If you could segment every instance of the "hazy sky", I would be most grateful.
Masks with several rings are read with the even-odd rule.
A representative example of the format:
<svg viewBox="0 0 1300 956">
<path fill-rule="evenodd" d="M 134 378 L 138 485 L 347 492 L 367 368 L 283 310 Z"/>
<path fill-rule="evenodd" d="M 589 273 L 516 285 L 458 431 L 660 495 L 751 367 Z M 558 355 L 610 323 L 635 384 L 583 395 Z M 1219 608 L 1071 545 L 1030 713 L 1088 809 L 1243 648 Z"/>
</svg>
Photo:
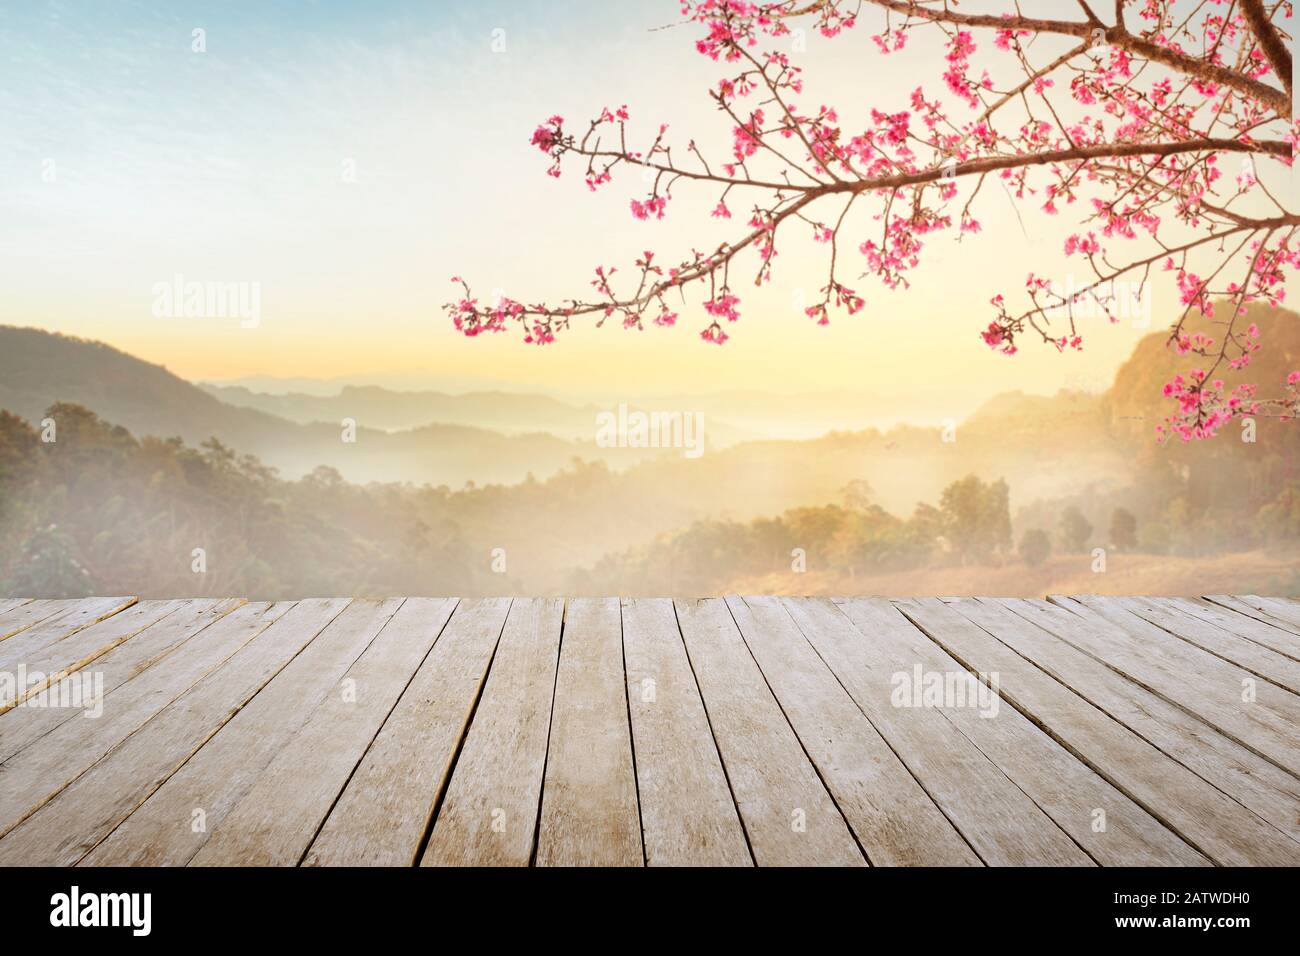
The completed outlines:
<svg viewBox="0 0 1300 956">
<path fill-rule="evenodd" d="M 585 291 L 595 264 L 626 265 L 644 248 L 668 257 L 719 242 L 729 232 L 706 217 L 717 195 L 680 188 L 665 223 L 634 223 L 626 203 L 643 186 L 634 175 L 593 197 L 573 173 L 554 181 L 528 138 L 539 121 L 556 112 L 579 124 L 607 105 L 628 104 L 646 135 L 666 120 L 680 145 L 692 137 L 722 153 L 731 136 L 703 95 L 721 69 L 693 51 L 694 28 L 654 30 L 677 19 L 677 0 L 272 2 L 30 2 L 9 7 L 0 26 L 0 104 L 6 148 L 0 152 L 0 319 L 101 339 L 193 379 L 260 375 L 324 377 L 416 371 L 581 392 L 665 392 L 753 386 L 785 391 L 846 387 L 922 396 L 944 391 L 958 413 L 979 397 L 1010 388 L 1104 387 L 1143 330 L 1126 325 L 1091 329 L 1081 356 L 1030 346 L 1012 361 L 993 354 L 978 340 L 994 292 L 1018 290 L 1029 270 L 1071 280 L 1057 252 L 1070 225 L 1027 210 L 1021 223 L 1001 187 L 986 188 L 976 209 L 986 232 L 957 246 L 953 234 L 937 236 L 910 292 L 892 292 L 863 279 L 867 309 L 819 329 L 795 307 L 801 287 L 811 297 L 824 281 L 824 249 L 792 229 L 770 289 L 733 281 L 746 313 L 722 349 L 699 341 L 700 311 L 688 306 L 676 330 L 579 329 L 548 350 L 525 347 L 514 333 L 469 342 L 456 334 L 438 306 L 456 293 L 448 278 L 464 274 L 486 298 L 495 289 L 528 301 Z M 923 44 L 883 61 L 862 27 L 832 42 L 814 38 L 794 59 L 807 69 L 811 98 L 835 104 L 848 119 L 871 108 L 901 109 L 915 85 L 939 92 L 939 59 Z M 189 280 L 259 282 L 262 318 L 256 330 L 222 319 L 157 318 L 151 312 L 153 286 L 179 273 Z M 1154 300 L 1155 328 L 1174 315 L 1167 287 Z M 205 30 L 206 53 L 192 51 L 194 29 Z M 1027 3 L 1028 13 L 1076 5 Z"/>
</svg>

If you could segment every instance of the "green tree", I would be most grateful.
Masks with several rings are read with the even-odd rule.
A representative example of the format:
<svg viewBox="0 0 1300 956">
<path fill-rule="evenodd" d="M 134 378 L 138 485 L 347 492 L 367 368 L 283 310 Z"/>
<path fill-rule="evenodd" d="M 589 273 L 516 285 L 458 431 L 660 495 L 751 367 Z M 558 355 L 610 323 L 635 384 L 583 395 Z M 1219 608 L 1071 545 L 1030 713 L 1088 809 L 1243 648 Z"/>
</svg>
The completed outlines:
<svg viewBox="0 0 1300 956">
<path fill-rule="evenodd" d="M 1051 554 L 1051 545 L 1049 536 L 1045 530 L 1035 528 L 1025 531 L 1020 541 L 1018 551 L 1025 564 L 1031 567 L 1041 567 Z"/>
<path fill-rule="evenodd" d="M 1110 534 L 1111 544 L 1115 547 L 1122 550 L 1133 550 L 1137 545 L 1137 519 L 1133 513 L 1122 507 L 1116 507 L 1112 514 L 1110 526 Z"/>
<path fill-rule="evenodd" d="M 1060 530 L 1064 551 L 1069 552 L 1077 552 L 1085 550 L 1091 538 L 1093 527 L 1076 506 L 1069 506 L 1062 514 L 1060 525 Z"/>
<path fill-rule="evenodd" d="M 941 496 L 939 510 L 942 520 L 943 534 L 964 562 L 988 560 L 995 553 L 1009 551 L 1011 546 L 1011 527 L 1009 507 L 1009 488 L 1004 480 L 986 483 L 973 474 L 946 486 Z"/>
<path fill-rule="evenodd" d="M 22 545 L 22 552 L 13 572 L 5 583 L 6 593 L 55 598 L 83 597 L 92 590 L 93 580 L 78 558 L 78 549 L 75 540 L 57 525 L 51 524 L 35 531 Z"/>
</svg>

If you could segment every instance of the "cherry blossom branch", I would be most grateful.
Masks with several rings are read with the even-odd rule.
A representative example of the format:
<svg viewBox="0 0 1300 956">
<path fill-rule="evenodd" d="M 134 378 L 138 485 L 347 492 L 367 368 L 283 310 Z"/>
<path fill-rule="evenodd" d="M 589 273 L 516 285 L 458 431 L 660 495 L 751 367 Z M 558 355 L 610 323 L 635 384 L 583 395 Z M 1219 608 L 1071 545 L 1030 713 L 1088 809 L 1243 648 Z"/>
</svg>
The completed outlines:
<svg viewBox="0 0 1300 956">
<path fill-rule="evenodd" d="M 975 14 L 964 14 L 948 9 L 934 9 L 906 0 L 862 0 L 866 3 L 917 19 L 963 26 L 1072 36 L 1104 42 L 1189 75 L 1233 88 L 1271 107 L 1280 114 L 1291 113 L 1290 72 L 1286 73 L 1287 90 L 1283 91 L 1215 63 L 1195 58 L 1128 32 L 1120 17 L 1115 25 L 1107 26 L 1094 17 L 1081 21 L 1067 21 L 1030 17 Z M 832 4 L 832 0 L 823 0 L 806 8 L 807 12 L 814 12 Z M 1246 3 L 1260 0 L 1242 0 Z"/>
<path fill-rule="evenodd" d="M 1292 57 L 1271 21 L 1270 16 L 1265 10 L 1262 0 L 1239 0 L 1244 17 L 1275 73 L 1285 88 L 1289 102 L 1293 96 L 1292 81 Z M 1290 112 L 1290 102 L 1285 109 L 1279 112 Z"/>
<path fill-rule="evenodd" d="M 482 305 L 458 278 L 465 295 L 446 306 L 457 328 L 471 337 L 520 323 L 527 342 L 548 343 L 577 316 L 618 317 L 627 328 L 675 325 L 678 315 L 666 297 L 707 282 L 705 340 L 722 344 L 740 312 L 730 273 L 741 251 L 755 250 L 757 286 L 771 279 L 778 234 L 803 224 L 829 249 L 828 279 L 807 315 L 825 325 L 832 307 L 856 314 L 864 299 L 838 280 L 844 230 L 856 200 L 874 199 L 867 212 L 880 226 L 858 246 L 869 272 L 889 288 L 905 287 L 930 233 L 957 226 L 962 234 L 980 232 L 974 203 L 988 177 L 998 179 L 1019 205 L 1033 201 L 1049 216 L 1083 198 L 1085 232 L 1067 238 L 1065 256 L 1083 256 L 1097 281 L 1066 297 L 1032 274 L 1025 287 L 1030 306 L 1013 317 L 1000 295 L 992 301 L 999 314 L 981 335 L 990 347 L 1014 354 L 1016 337 L 1029 329 L 1060 349 L 1081 347 L 1074 304 L 1089 299 L 1108 314 L 1115 279 L 1139 274 L 1143 291 L 1157 262 L 1175 274 L 1185 308 L 1170 337 L 1181 350 L 1212 356 L 1211 347 L 1183 329 L 1191 311 L 1211 316 L 1215 294 L 1231 298 L 1235 317 L 1251 301 L 1281 302 L 1285 271 L 1300 268 L 1300 252 L 1293 244 L 1300 216 L 1285 207 L 1261 179 L 1258 161 L 1292 165 L 1300 127 L 1291 117 L 1290 52 L 1273 18 L 1291 13 L 1290 0 L 1265 8 L 1262 0 L 1231 0 L 1225 11 L 1205 1 L 1142 0 L 1140 33 L 1125 23 L 1126 0 L 1117 0 L 1108 26 L 1081 0 L 1082 21 L 961 13 L 942 0 L 825 0 L 754 3 L 743 0 L 682 0 L 687 19 L 706 28 L 697 50 L 730 70 L 708 94 L 732 128 L 732 156 L 712 163 L 693 139 L 679 162 L 662 126 L 644 154 L 628 148 L 627 109 L 604 110 L 579 138 L 556 116 L 537 128 L 531 142 L 549 157 L 554 177 L 570 159 L 585 163 L 586 186 L 595 192 L 628 165 L 649 174 L 650 193 L 629 203 L 637 219 L 663 219 L 677 183 L 712 186 L 720 191 L 712 216 L 729 220 L 736 189 L 753 198 L 746 233 L 707 252 L 695 251 L 667 268 L 649 250 L 636 260 L 630 288 L 615 291 L 616 268 L 598 267 L 590 295 L 551 305 L 505 299 Z M 883 55 L 898 53 L 917 27 L 937 31 L 944 46 L 941 98 L 913 90 L 908 110 L 871 110 L 870 124 L 855 134 L 845 129 L 833 107 L 801 111 L 802 71 L 783 52 L 756 48 L 790 33 L 789 23 L 808 15 L 828 38 L 851 28 L 866 9 L 880 10 L 886 26 L 873 40 Z M 1256 402 L 1237 401 L 1202 376 L 1172 395 L 1181 405 L 1172 432 L 1202 438 Z M 975 75 L 973 29 L 993 31 L 993 48 L 1009 55 L 1020 77 L 1000 88 L 988 71 Z M 1254 337 L 1237 333 L 1231 321 L 1211 369 L 1248 362 Z M 1040 68 L 1030 63 L 1029 42 L 1048 33 L 1082 40 Z M 1218 287 L 1219 276 L 1249 248 L 1243 280 Z M 1112 245 L 1141 238 L 1154 250 L 1117 256 Z M 1216 255 L 1208 280 L 1198 278 L 1188 257 Z M 1243 156 L 1235 190 L 1221 160 L 1232 154 Z M 816 211 L 836 195 L 847 199 L 826 223 Z M 1070 334 L 1045 327 L 1063 311 Z M 1273 205 L 1276 215 L 1262 215 L 1251 195 Z M 976 183 L 963 202 L 954 202 L 964 181 Z M 974 118 L 958 119 L 949 104 L 968 107 Z M 1263 81 L 1271 71 L 1284 88 Z M 1174 225 L 1191 236 L 1170 238 Z"/>
</svg>

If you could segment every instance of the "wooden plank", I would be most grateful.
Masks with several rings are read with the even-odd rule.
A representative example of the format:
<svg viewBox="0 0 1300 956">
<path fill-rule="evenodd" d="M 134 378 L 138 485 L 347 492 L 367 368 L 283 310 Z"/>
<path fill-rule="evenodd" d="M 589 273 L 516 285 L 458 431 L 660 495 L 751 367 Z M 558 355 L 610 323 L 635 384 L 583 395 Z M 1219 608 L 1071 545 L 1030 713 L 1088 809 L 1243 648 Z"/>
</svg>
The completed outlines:
<svg viewBox="0 0 1300 956">
<path fill-rule="evenodd" d="M 449 600 L 412 598 L 405 601 L 300 730 L 273 760 L 244 798 L 222 820 L 190 865 L 239 866 L 287 866 L 299 863 L 345 784 L 441 631 L 450 614 Z"/>
<path fill-rule="evenodd" d="M 1190 615 L 1185 610 L 1173 608 L 1161 599 L 1142 597 L 1083 597 L 1083 603 L 1098 610 L 1115 608 L 1122 609 L 1193 645 L 1295 693 L 1300 692 L 1300 663 L 1259 644 L 1226 631 L 1219 626 Z M 1122 627 L 1127 619 L 1122 613 L 1117 618 Z"/>
<path fill-rule="evenodd" d="M 256 781 L 261 772 L 311 715 L 316 706 L 366 649 L 400 606 L 400 601 L 357 601 L 335 607 L 336 615 L 322 622 L 318 635 L 243 708 L 85 859 L 86 865 L 183 865 L 189 862 Z"/>
<path fill-rule="evenodd" d="M 0 672 L 13 672 L 36 652 L 81 630 L 105 620 L 135 604 L 136 597 L 110 597 L 106 598 L 90 598 L 69 602 L 57 613 L 29 626 L 0 643 Z"/>
<path fill-rule="evenodd" d="M 727 598 L 727 602 L 743 638 L 801 742 L 871 862 L 878 865 L 979 865 L 980 860 L 892 751 L 802 635 L 778 598 Z"/>
<path fill-rule="evenodd" d="M 970 707 L 994 720 L 1002 706 L 994 690 L 984 687 L 982 693 L 970 685 L 976 678 L 954 662 L 946 669 L 929 671 L 955 686 L 961 682 L 961 695 L 928 707 L 921 698 L 902 702 L 895 692 L 901 687 L 910 690 L 926 665 L 904 645 L 891 641 L 886 633 L 864 634 L 827 598 L 787 598 L 782 601 L 801 632 L 909 771 L 987 865 L 1088 866 L 1093 862 L 1068 835 L 954 724 L 947 711 Z"/>
<path fill-rule="evenodd" d="M 641 866 L 644 862 L 622 651 L 619 599 L 571 599 L 566 610 L 540 815 L 536 863 L 548 866 Z"/>
<path fill-rule="evenodd" d="M 31 598 L 8 598 L 4 599 L 0 599 L 0 621 L 2 621 L 4 616 L 9 612 L 31 602 Z M 3 629 L 0 625 L 0 634 L 3 634 Z"/>
<path fill-rule="evenodd" d="M 1276 652 L 1300 664 L 1300 635 L 1268 624 L 1248 615 L 1221 607 L 1202 600 L 1186 598 L 1152 598 L 1161 605 L 1186 614 Z"/>
<path fill-rule="evenodd" d="M 827 792 L 747 648 L 725 603 L 719 599 L 675 602 L 680 629 L 755 862 L 761 866 L 863 866 L 866 862 L 840 811 Z"/>
<path fill-rule="evenodd" d="M 751 866 L 753 861 L 676 620 L 672 602 L 666 599 L 626 599 L 622 600 L 622 632 L 630 718 L 646 864 L 652 866 Z"/>
<path fill-rule="evenodd" d="M 1285 621 L 1290 624 L 1300 626 L 1300 602 L 1286 598 L 1274 597 L 1263 597 L 1255 595 L 1248 595 L 1241 598 L 1259 607 L 1271 615 Z"/>
<path fill-rule="evenodd" d="M 333 619 L 348 602 L 341 600 L 302 601 L 130 737 L 0 840 L 0 865 L 72 865 L 80 860 L 184 763 Z M 189 807 L 182 825 L 189 826 L 193 807 Z"/>
<path fill-rule="evenodd" d="M 962 599 L 897 600 L 894 604 L 966 668 L 999 674 L 1001 697 L 1028 716 L 1122 792 L 1176 832 L 1199 851 L 1221 865 L 1284 865 L 1293 861 L 1291 852 L 1278 837 L 1276 829 L 1163 753 L 1032 664 L 957 611 Z"/>
<path fill-rule="evenodd" d="M 1048 602 L 1005 599 L 994 602 L 984 601 L 1019 616 L 1020 622 L 990 615 L 979 623 L 1003 642 L 1161 750 L 1262 817 L 1292 839 L 1300 842 L 1300 780 L 1226 737 L 1196 717 L 1120 675 L 1060 637 L 1077 632 L 1081 625 L 1078 617 Z"/>
<path fill-rule="evenodd" d="M 416 860 L 478 698 L 511 604 L 510 599 L 460 600 L 446 626 L 357 768 L 304 859 L 304 865 L 410 866 Z"/>
<path fill-rule="evenodd" d="M 93 625 L 88 626 L 42 648 L 28 653 L 19 663 L 25 670 L 25 688 L 17 688 L 16 695 L 0 688 L 0 716 L 27 698 L 37 695 L 66 676 L 77 671 L 147 629 L 190 606 L 191 600 L 141 602 Z"/>
<path fill-rule="evenodd" d="M 69 721 L 6 760 L 3 766 L 4 789 L 0 793 L 0 836 L 12 829 L 198 681 L 220 665 L 280 615 L 268 615 L 268 605 L 255 606 L 253 613 L 227 616 L 242 604 L 242 600 L 198 600 L 153 626 L 193 632 L 205 631 L 203 640 L 190 645 L 164 668 L 152 670 L 104 701 L 101 715 L 92 721 Z M 29 699 L 18 711 L 29 710 L 34 702 Z"/>
<path fill-rule="evenodd" d="M 528 866 L 534 850 L 564 611 L 562 599 L 515 599 L 511 607 L 478 704 L 450 780 L 421 863 L 440 866 Z"/>
<path fill-rule="evenodd" d="M 0 642 L 37 624 L 50 619 L 69 610 L 76 602 L 63 599 L 38 599 L 14 607 L 0 615 Z"/>
<path fill-rule="evenodd" d="M 1209 865 L 1209 861 L 1044 731 L 1014 707 L 1004 702 L 993 718 L 969 707 L 948 708 L 945 715 L 1094 860 L 1105 866 L 1166 865 Z M 837 604 L 868 642 L 902 646 L 928 670 L 939 672 L 963 666 L 885 599 L 838 599 Z M 1098 810 L 1105 814 L 1105 828 L 1097 829 Z"/>
<path fill-rule="evenodd" d="M 1300 699 L 1288 691 L 1175 636 L 1126 609 L 1121 602 L 1103 598 L 1072 599 L 1053 595 L 1051 601 L 1099 625 L 1070 635 L 1067 640 L 1143 686 L 1196 715 L 1226 735 L 1296 775 L 1300 775 L 1300 753 L 1295 728 L 1300 725 Z M 1252 693 L 1255 699 L 1247 704 L 1243 698 Z"/>
<path fill-rule="evenodd" d="M 1205 600 L 1229 610 L 1248 616 L 1294 635 L 1300 636 L 1300 624 L 1294 624 L 1272 614 L 1238 597 L 1227 595 L 1206 595 Z"/>
<path fill-rule="evenodd" d="M 205 611 L 201 604 L 192 606 L 192 615 L 174 614 L 149 627 L 95 661 L 94 674 L 105 699 L 117 688 L 154 666 L 196 634 L 196 621 L 220 616 L 216 607 Z M 77 716 L 82 711 L 72 707 L 34 707 L 29 705 L 12 708 L 0 717 L 0 764 L 44 735 Z M 58 701 L 71 699 L 73 686 L 82 687 L 80 675 L 74 674 L 53 685 L 36 698 Z"/>
</svg>

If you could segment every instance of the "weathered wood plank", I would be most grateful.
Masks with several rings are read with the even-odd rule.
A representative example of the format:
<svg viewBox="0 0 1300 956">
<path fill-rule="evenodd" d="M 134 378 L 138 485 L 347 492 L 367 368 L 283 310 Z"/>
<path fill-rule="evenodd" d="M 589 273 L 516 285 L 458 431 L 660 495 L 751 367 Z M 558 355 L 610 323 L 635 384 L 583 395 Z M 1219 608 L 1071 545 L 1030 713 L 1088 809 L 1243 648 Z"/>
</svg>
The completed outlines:
<svg viewBox="0 0 1300 956">
<path fill-rule="evenodd" d="M 69 602 L 58 612 L 26 627 L 0 644 L 0 672 L 14 671 L 35 653 L 46 647 L 71 636 L 83 629 L 104 621 L 136 604 L 135 597 L 110 597 L 106 598 L 90 598 Z M 174 606 L 175 602 L 163 602 Z M 159 602 L 150 602 L 155 607 Z"/>
<path fill-rule="evenodd" d="M 1182 640 L 1295 693 L 1300 691 L 1300 663 L 1285 656 L 1189 614 L 1185 610 L 1172 607 L 1162 599 L 1141 597 L 1137 598 L 1086 597 L 1080 599 L 1085 605 L 1103 613 L 1118 608 L 1128 612 Z M 1123 627 L 1127 620 L 1122 613 L 1115 618 Z"/>
<path fill-rule="evenodd" d="M 299 863 L 345 784 L 442 630 L 450 611 L 446 599 L 412 599 L 405 601 L 300 730 L 276 756 L 247 794 L 216 827 L 212 837 L 192 860 L 191 865 L 240 866 L 285 866 Z"/>
<path fill-rule="evenodd" d="M 59 728 L 7 759 L 0 768 L 5 787 L 0 792 L 0 835 L 8 832 L 194 684 L 216 668 L 275 619 L 266 615 L 267 605 L 254 608 L 253 613 L 225 617 L 241 605 L 243 599 L 223 601 L 204 598 L 166 617 L 152 627 L 194 634 L 207 628 L 202 642 L 189 645 L 169 667 L 151 671 L 103 702 L 103 711 L 95 721 L 66 721 Z M 37 702 L 30 699 L 15 712 L 26 712 Z"/>
<path fill-rule="evenodd" d="M 895 601 L 895 605 L 967 668 L 999 675 L 1001 696 L 1032 719 L 1125 794 L 1178 833 L 1195 848 L 1221 865 L 1286 865 L 1293 856 L 1276 829 L 1023 658 L 954 608 L 975 601 L 925 599 Z"/>
<path fill-rule="evenodd" d="M 1293 625 L 1300 626 L 1300 602 L 1285 598 L 1273 597 L 1263 597 L 1255 595 L 1246 595 L 1242 599 L 1258 606 L 1268 613 Z"/>
<path fill-rule="evenodd" d="M 421 861 L 424 866 L 528 866 L 534 850 L 564 612 L 562 599 L 515 599 L 511 606 L 485 685 Z"/>
<path fill-rule="evenodd" d="M 1225 608 L 1253 618 L 1294 635 L 1300 636 L 1300 624 L 1295 624 L 1269 613 L 1261 608 L 1249 603 L 1244 599 L 1228 595 L 1206 595 L 1205 600 Z"/>
<path fill-rule="evenodd" d="M 202 619 L 212 620 L 224 613 L 217 601 L 216 606 L 205 611 L 200 604 L 193 611 L 194 617 L 172 614 L 107 653 L 94 662 L 95 680 L 102 683 L 102 693 L 105 699 L 117 688 L 156 665 L 197 633 L 196 622 Z M 0 763 L 64 723 L 78 716 L 82 711 L 72 707 L 34 707 L 29 705 L 13 708 L 0 716 Z M 36 698 L 60 701 L 72 699 L 72 687 L 83 687 L 80 675 L 72 674 L 50 687 Z M 282 605 L 281 613 L 289 607 L 287 603 Z"/>
<path fill-rule="evenodd" d="M 283 746 L 298 731 L 320 701 L 366 649 L 400 606 L 400 601 L 357 601 L 335 607 L 333 617 L 323 622 L 316 637 L 182 767 L 172 775 L 86 858 L 85 865 L 185 865 L 194 857 Z"/>
<path fill-rule="evenodd" d="M 802 635 L 778 598 L 727 598 L 727 603 L 744 639 L 791 724 L 871 862 L 878 865 L 979 865 L 979 859 L 888 746 Z"/>
<path fill-rule="evenodd" d="M 1181 612 L 1282 655 L 1294 662 L 1300 663 L 1300 635 L 1266 623 L 1248 615 L 1218 606 L 1206 601 L 1187 598 L 1153 598 L 1152 600 L 1172 609 Z"/>
<path fill-rule="evenodd" d="M 612 599 L 571 599 L 566 609 L 541 806 L 536 861 L 538 865 L 642 866 L 644 861 L 624 674 L 619 601 Z"/>
<path fill-rule="evenodd" d="M 342 600 L 302 601 L 242 648 L 233 657 L 175 701 L 7 835 L 0 839 L 0 865 L 70 865 L 78 862 L 205 743 L 338 614 L 347 602 Z M 186 809 L 186 820 L 191 819 L 193 807 Z"/>
<path fill-rule="evenodd" d="M 681 632 L 754 859 L 759 866 L 863 866 L 866 862 L 843 817 L 823 785 L 746 646 L 726 604 L 720 599 L 675 602 Z"/>
<path fill-rule="evenodd" d="M 946 715 L 955 725 L 1096 861 L 1105 866 L 1164 865 L 1206 865 L 1210 862 L 1005 700 L 992 718 L 968 707 L 947 709 Z M 837 599 L 836 603 L 868 641 L 895 644 L 908 649 L 927 670 L 941 672 L 963 666 L 885 599 Z M 1097 828 L 1098 811 L 1104 812 L 1105 828 Z"/>
<path fill-rule="evenodd" d="M 1093 625 L 1046 601 L 1004 599 L 979 603 L 999 606 L 1023 619 L 1020 625 L 1003 617 L 986 619 L 984 627 L 1013 649 L 1164 752 L 1262 817 L 1294 840 L 1300 841 L 1300 780 L 1219 733 L 1208 724 L 1116 672 L 1061 638 Z"/>
<path fill-rule="evenodd" d="M 0 715 L 0 866 L 38 864 L 628 864 L 840 864 L 887 863 L 1300 865 L 1300 697 L 1285 686 L 1300 679 L 1300 603 L 1248 595 L 1204 598 L 890 601 L 871 599 L 625 600 L 547 601 L 424 602 L 442 633 L 431 632 L 420 602 L 313 602 L 272 606 L 100 599 L 49 602 L 0 598 L 0 659 L 66 676 Z M 995 672 L 1001 695 L 996 715 L 947 699 L 925 707 L 894 706 L 899 674 Z M 76 721 L 79 709 L 38 706 L 46 696 L 100 675 L 102 718 Z M 21 697 L 0 685 L 0 707 Z"/>
<path fill-rule="evenodd" d="M 864 634 L 827 598 L 785 598 L 784 604 L 802 633 L 891 748 L 986 865 L 1089 866 L 1093 862 L 1072 839 L 952 722 L 946 710 L 962 707 L 981 708 L 979 692 L 966 686 L 974 677 L 958 665 L 932 673 L 962 681 L 963 698 L 927 706 L 920 698 L 900 703 L 895 690 L 911 688 L 926 667 L 915 654 L 883 633 Z M 985 719 L 994 719 L 1002 703 L 985 687 Z"/>
<path fill-rule="evenodd" d="M 140 633 L 193 605 L 191 600 L 144 601 L 42 648 L 28 653 L 20 663 L 26 670 L 25 688 L 18 688 L 16 694 L 9 694 L 0 688 L 0 714 L 5 713 L 29 697 L 35 696 L 66 676 L 79 670 Z"/>
<path fill-rule="evenodd" d="M 304 859 L 305 865 L 365 865 L 408 866 L 415 863 L 473 713 L 511 605 L 510 599 L 460 600 L 443 631 L 364 756 Z"/>
<path fill-rule="evenodd" d="M 1119 602 L 1100 598 L 1075 599 L 1052 595 L 1050 601 L 1101 624 L 1096 628 L 1082 630 L 1066 639 L 1156 693 L 1191 712 L 1231 738 L 1296 775 L 1300 775 L 1300 744 L 1294 729 L 1300 725 L 1300 699 L 1288 691 L 1175 636 L 1130 611 Z M 1245 697 L 1253 695 L 1254 699 L 1247 704 Z"/>
<path fill-rule="evenodd" d="M 15 606 L 6 612 L 0 614 L 0 642 L 37 624 L 50 619 L 69 610 L 77 602 L 65 599 L 38 599 Z"/>
<path fill-rule="evenodd" d="M 753 862 L 670 600 L 629 598 L 622 601 L 623 643 L 633 746 L 646 861 L 649 866 L 750 866 Z"/>
</svg>

